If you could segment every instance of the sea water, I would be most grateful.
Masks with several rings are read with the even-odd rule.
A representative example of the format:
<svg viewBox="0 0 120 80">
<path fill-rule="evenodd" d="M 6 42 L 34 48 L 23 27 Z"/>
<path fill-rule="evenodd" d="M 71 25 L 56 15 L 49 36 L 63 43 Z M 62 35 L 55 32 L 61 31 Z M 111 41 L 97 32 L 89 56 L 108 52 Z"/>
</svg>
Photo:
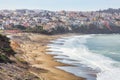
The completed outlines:
<svg viewBox="0 0 120 80">
<path fill-rule="evenodd" d="M 86 78 L 86 80 L 120 80 L 120 35 L 118 34 L 93 34 L 89 35 L 80 35 L 68 37 L 61 38 L 51 42 L 53 43 L 48 45 L 49 49 L 53 52 L 47 52 L 50 54 L 57 55 L 53 58 L 56 58 L 57 61 L 68 64 L 72 65 L 74 66 L 57 66 L 57 68 L 61 69 L 74 74 L 74 75 Z"/>
</svg>

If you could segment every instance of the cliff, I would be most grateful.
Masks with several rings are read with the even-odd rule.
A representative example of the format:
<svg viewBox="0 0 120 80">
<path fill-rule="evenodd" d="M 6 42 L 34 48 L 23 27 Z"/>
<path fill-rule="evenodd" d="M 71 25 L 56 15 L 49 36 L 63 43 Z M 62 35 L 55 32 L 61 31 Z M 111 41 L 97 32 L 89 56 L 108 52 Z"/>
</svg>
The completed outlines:
<svg viewBox="0 0 120 80">
<path fill-rule="evenodd" d="M 0 36 L 0 80 L 40 80 L 38 77 L 29 72 L 29 66 L 27 65 L 28 64 L 18 59 L 20 57 L 15 55 L 19 53 L 14 52 L 14 51 L 11 46 L 11 45 L 15 48 L 14 49 L 17 47 L 18 47 L 20 46 L 13 41 L 12 44 L 11 44 L 10 39 L 5 36 L 1 35 Z"/>
<path fill-rule="evenodd" d="M 116 33 L 120 33 L 120 26 L 112 25 L 106 25 L 108 24 L 101 26 L 96 26 L 95 24 L 91 24 L 88 26 L 89 25 L 75 26 L 71 26 L 73 25 L 65 27 L 63 26 L 60 27 L 58 26 L 59 27 L 55 26 L 57 27 L 44 31 L 46 32 L 42 34 L 59 34 L 63 33 L 61 34 L 66 33 L 76 33 L 89 34 L 109 34 Z"/>
</svg>

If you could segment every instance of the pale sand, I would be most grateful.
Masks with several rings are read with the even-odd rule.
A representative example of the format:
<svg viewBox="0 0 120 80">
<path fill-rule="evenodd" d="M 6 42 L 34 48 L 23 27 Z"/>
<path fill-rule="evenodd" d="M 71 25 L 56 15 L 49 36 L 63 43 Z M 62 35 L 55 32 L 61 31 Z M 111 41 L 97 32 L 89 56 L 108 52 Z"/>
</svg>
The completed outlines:
<svg viewBox="0 0 120 80">
<path fill-rule="evenodd" d="M 72 34 L 62 35 L 58 35 L 50 36 L 38 34 L 32 34 L 28 33 L 30 34 L 26 33 L 28 34 L 16 34 L 16 35 L 21 37 L 19 38 L 14 38 L 15 42 L 16 40 L 18 44 L 19 41 L 19 50 L 23 51 L 22 52 L 21 54 L 22 54 L 21 58 L 28 62 L 30 65 L 30 66 L 38 68 L 42 69 L 41 70 L 35 71 L 30 70 L 30 72 L 36 75 L 42 79 L 40 80 L 83 80 L 83 78 L 78 77 L 74 75 L 59 69 L 55 68 L 55 66 L 67 66 L 67 64 L 63 64 L 54 60 L 53 55 L 46 54 L 47 44 L 48 44 L 50 40 L 55 40 L 53 39 L 59 38 L 64 36 L 68 36 Z M 28 37 L 28 39 L 22 38 L 24 36 Z M 13 46 L 14 49 L 17 49 L 15 48 L 17 47 Z"/>
</svg>

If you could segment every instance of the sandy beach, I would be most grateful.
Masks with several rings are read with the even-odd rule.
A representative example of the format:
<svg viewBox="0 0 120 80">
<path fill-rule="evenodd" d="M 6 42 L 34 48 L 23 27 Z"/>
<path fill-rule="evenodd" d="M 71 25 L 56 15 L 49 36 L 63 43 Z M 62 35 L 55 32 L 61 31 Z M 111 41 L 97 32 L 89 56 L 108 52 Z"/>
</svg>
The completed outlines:
<svg viewBox="0 0 120 80">
<path fill-rule="evenodd" d="M 65 64 L 55 61 L 56 60 L 52 57 L 55 55 L 52 55 L 46 54 L 47 44 L 49 44 L 51 40 L 53 40 L 64 36 L 68 36 L 72 34 L 61 35 L 57 35 L 51 36 L 38 34 L 27 33 L 23 33 L 13 35 L 14 37 L 12 39 L 11 44 L 14 50 L 20 54 L 15 55 L 18 56 L 19 56 L 20 60 L 25 61 L 29 64 L 30 67 L 33 67 L 29 69 L 30 72 L 34 74 L 40 78 L 40 80 L 85 80 L 82 78 L 78 77 L 74 75 L 59 69 L 55 68 L 57 66 L 67 66 L 67 64 Z M 32 69 L 34 68 L 37 68 L 37 70 Z"/>
</svg>

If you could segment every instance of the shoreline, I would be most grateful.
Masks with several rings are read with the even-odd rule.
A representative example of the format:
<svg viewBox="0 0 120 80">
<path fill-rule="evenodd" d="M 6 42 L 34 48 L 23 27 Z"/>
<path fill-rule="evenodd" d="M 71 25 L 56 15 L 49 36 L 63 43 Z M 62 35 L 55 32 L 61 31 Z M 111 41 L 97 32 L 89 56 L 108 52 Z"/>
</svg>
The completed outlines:
<svg viewBox="0 0 120 80">
<path fill-rule="evenodd" d="M 22 33 L 14 35 L 13 41 L 14 40 L 18 42 L 20 42 L 20 47 L 16 49 L 16 50 L 18 49 L 22 51 L 23 53 L 22 52 L 22 57 L 20 57 L 30 64 L 31 67 L 40 69 L 40 72 L 39 70 L 37 71 L 31 71 L 30 69 L 30 72 L 34 74 L 40 78 L 40 79 L 49 80 L 83 80 L 85 79 L 77 76 L 75 76 L 75 75 L 60 69 L 56 68 L 56 66 L 69 66 L 71 65 L 64 64 L 56 61 L 56 59 L 52 58 L 55 56 L 53 55 L 47 54 L 47 49 L 46 51 L 47 47 L 48 49 L 47 44 L 49 44 L 51 40 L 54 40 L 61 37 L 65 37 L 75 35 L 73 34 L 69 34 L 55 35 L 51 35 L 51 36 L 39 34 L 27 33 L 20 34 Z"/>
</svg>

